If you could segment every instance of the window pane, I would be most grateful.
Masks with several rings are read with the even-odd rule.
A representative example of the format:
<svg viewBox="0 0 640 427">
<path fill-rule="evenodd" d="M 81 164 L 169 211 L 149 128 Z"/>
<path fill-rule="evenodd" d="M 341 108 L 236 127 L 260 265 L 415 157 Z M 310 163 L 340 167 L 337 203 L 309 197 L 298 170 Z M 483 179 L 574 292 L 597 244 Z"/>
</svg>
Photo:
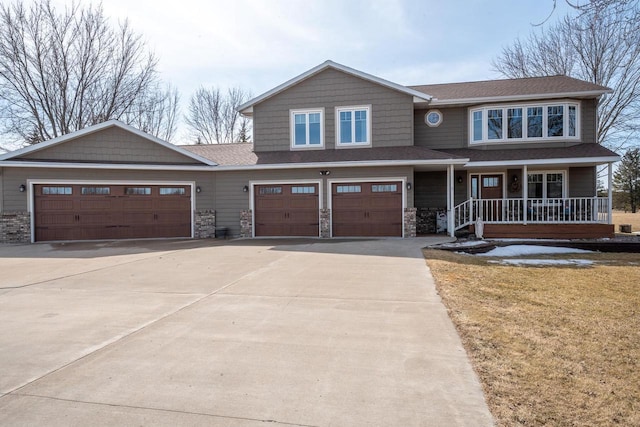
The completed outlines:
<svg viewBox="0 0 640 427">
<path fill-rule="evenodd" d="M 109 195 L 110 193 L 110 187 L 82 187 L 81 192 L 81 194 L 86 195 Z"/>
<path fill-rule="evenodd" d="M 533 198 L 543 198 L 543 174 L 528 174 L 528 197 Z"/>
<path fill-rule="evenodd" d="M 568 108 L 569 116 L 569 120 L 568 127 L 569 125 L 568 133 L 569 131 L 568 136 L 576 136 L 576 106 L 570 106 Z"/>
<path fill-rule="evenodd" d="M 473 140 L 476 141 L 481 141 L 482 139 L 482 111 L 475 111 L 473 114 Z"/>
<path fill-rule="evenodd" d="M 159 190 L 159 194 L 162 195 L 183 195 L 186 193 L 185 188 L 181 187 L 166 187 L 164 188 L 160 188 Z"/>
<path fill-rule="evenodd" d="M 355 142 L 367 142 L 367 110 L 354 111 L 355 117 Z"/>
<path fill-rule="evenodd" d="M 42 190 L 42 194 L 45 195 L 71 195 L 72 193 L 72 187 L 43 187 Z"/>
<path fill-rule="evenodd" d="M 268 195 L 281 194 L 282 192 L 282 187 L 278 186 L 274 187 L 260 187 L 259 192 L 260 195 Z"/>
<path fill-rule="evenodd" d="M 360 193 L 361 191 L 361 186 L 359 185 L 338 185 L 336 188 L 336 192 L 339 193 Z"/>
<path fill-rule="evenodd" d="M 494 188 L 500 186 L 498 185 L 499 181 L 497 177 L 483 177 L 483 187 L 486 188 Z"/>
<path fill-rule="evenodd" d="M 529 107 L 527 110 L 527 138 L 538 138 L 542 137 L 542 107 Z"/>
<path fill-rule="evenodd" d="M 551 137 L 558 136 L 563 136 L 563 106 L 550 106 L 547 108 L 548 114 L 547 121 L 548 127 L 548 131 L 547 136 Z"/>
<path fill-rule="evenodd" d="M 351 127 L 352 119 L 352 111 L 341 111 L 340 114 L 340 143 L 348 143 L 353 142 L 352 137 L 352 125 Z"/>
<path fill-rule="evenodd" d="M 313 186 L 293 186 L 295 187 L 291 187 L 291 193 L 294 194 L 314 194 L 315 192 L 315 187 Z"/>
<path fill-rule="evenodd" d="M 508 124 L 508 138 L 522 138 L 522 108 L 513 108 L 507 110 Z"/>
<path fill-rule="evenodd" d="M 488 139 L 502 139 L 503 137 L 502 131 L 503 127 L 503 111 L 500 109 L 491 109 L 487 110 L 488 118 Z"/>
<path fill-rule="evenodd" d="M 320 113 L 313 113 L 309 115 L 309 144 L 314 145 L 321 145 L 320 128 Z"/>
<path fill-rule="evenodd" d="M 295 134 L 294 145 L 306 145 L 306 114 L 295 114 Z"/>
<path fill-rule="evenodd" d="M 479 198 L 478 197 L 478 176 L 472 176 L 471 179 L 471 197 L 475 199 Z"/>
<path fill-rule="evenodd" d="M 547 174 L 546 178 L 547 186 L 547 198 L 562 198 L 562 186 L 563 174 L 556 173 L 554 174 Z"/>
<path fill-rule="evenodd" d="M 151 193 L 151 188 L 149 187 L 129 187 L 125 188 L 125 194 L 128 195 L 150 195 Z"/>
<path fill-rule="evenodd" d="M 372 185 L 372 192 L 397 192 L 397 184 L 382 184 L 380 185 Z"/>
</svg>

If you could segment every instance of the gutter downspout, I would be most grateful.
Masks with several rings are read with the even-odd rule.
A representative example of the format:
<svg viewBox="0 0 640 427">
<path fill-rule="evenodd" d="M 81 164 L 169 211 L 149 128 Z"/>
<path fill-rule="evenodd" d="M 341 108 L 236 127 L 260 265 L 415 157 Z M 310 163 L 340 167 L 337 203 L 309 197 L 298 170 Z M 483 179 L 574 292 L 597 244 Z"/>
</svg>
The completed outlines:
<svg viewBox="0 0 640 427">
<path fill-rule="evenodd" d="M 454 164 L 448 165 L 447 182 L 447 226 L 450 237 L 455 237 L 454 216 L 454 205 L 455 201 L 454 196 Z"/>
<path fill-rule="evenodd" d="M 523 199 L 523 207 L 524 225 L 527 225 L 528 211 L 528 167 L 525 163 L 523 166 L 523 174 L 522 179 L 524 184 L 522 185 L 523 191 L 522 197 Z"/>
</svg>

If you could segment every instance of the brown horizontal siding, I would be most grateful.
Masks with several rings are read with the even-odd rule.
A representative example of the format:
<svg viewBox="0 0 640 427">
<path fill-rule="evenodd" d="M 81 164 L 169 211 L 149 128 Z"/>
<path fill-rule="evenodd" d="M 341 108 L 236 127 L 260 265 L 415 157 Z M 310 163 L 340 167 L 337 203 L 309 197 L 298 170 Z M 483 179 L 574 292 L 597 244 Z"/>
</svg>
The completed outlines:
<svg viewBox="0 0 640 427">
<path fill-rule="evenodd" d="M 118 127 L 111 127 L 47 148 L 25 155 L 23 159 L 36 160 L 77 161 L 89 162 L 144 163 L 189 164 L 197 164 L 197 161 Z"/>
<path fill-rule="evenodd" d="M 520 224 L 484 224 L 484 230 L 483 237 L 488 238 L 533 238 L 556 239 L 581 239 L 604 238 L 610 238 L 614 237 L 614 225 L 602 224 L 530 224 L 526 225 Z M 469 231 L 474 232 L 474 226 L 472 225 Z"/>
<path fill-rule="evenodd" d="M 309 78 L 290 88 L 254 106 L 254 130 L 255 152 L 290 150 L 290 109 L 324 108 L 324 138 L 326 150 L 335 148 L 335 107 L 342 106 L 371 105 L 372 143 L 374 147 L 393 146 L 413 146 L 413 101 L 411 96 L 344 73 L 340 71 L 329 69 Z"/>
</svg>

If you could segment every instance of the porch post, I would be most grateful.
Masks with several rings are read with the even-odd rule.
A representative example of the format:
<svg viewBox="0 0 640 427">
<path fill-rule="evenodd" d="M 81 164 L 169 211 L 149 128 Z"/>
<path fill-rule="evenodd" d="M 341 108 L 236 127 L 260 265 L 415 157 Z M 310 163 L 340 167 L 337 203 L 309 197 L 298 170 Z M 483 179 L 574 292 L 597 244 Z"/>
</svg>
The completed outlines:
<svg viewBox="0 0 640 427">
<path fill-rule="evenodd" d="M 454 196 L 454 165 L 448 165 L 447 172 L 447 224 L 448 234 L 453 238 L 455 234 L 454 217 L 454 205 L 455 201 Z"/>
<path fill-rule="evenodd" d="M 611 162 L 609 162 L 608 165 L 608 220 L 607 222 L 610 226 L 613 222 L 612 221 L 612 187 L 613 171 L 613 167 Z M 597 195 L 597 189 L 596 191 L 596 197 Z"/>
<path fill-rule="evenodd" d="M 523 201 L 523 215 L 524 225 L 527 225 L 528 211 L 528 169 L 527 164 L 523 165 L 522 179 L 523 183 L 522 187 L 523 191 L 522 197 Z"/>
</svg>

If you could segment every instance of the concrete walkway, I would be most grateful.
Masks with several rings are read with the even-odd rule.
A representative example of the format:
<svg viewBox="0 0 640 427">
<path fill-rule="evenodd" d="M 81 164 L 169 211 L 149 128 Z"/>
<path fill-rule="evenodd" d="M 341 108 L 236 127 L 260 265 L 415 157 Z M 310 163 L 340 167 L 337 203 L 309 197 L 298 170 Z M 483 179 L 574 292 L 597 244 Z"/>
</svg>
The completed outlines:
<svg viewBox="0 0 640 427">
<path fill-rule="evenodd" d="M 196 425 L 244 426 L 271 425 L 329 426 L 491 426 L 492 420 L 476 377 L 438 295 L 419 248 L 434 242 L 428 239 L 384 240 L 323 240 L 161 241 L 12 246 L 0 246 L 0 425 L 150 425 L 157 426 Z"/>
</svg>

